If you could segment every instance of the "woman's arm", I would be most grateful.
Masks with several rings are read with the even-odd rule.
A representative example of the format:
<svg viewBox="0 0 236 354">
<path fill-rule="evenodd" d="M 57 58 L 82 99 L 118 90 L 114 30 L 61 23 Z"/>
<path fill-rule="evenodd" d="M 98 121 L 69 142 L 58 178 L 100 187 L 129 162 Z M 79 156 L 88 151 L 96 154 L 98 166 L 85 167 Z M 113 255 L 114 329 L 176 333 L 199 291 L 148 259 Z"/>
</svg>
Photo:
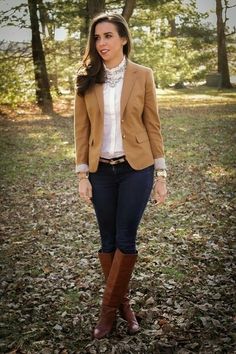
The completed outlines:
<svg viewBox="0 0 236 354">
<path fill-rule="evenodd" d="M 90 123 L 87 112 L 86 105 L 84 97 L 80 96 L 79 97 L 76 92 L 75 96 L 74 113 L 74 130 L 75 150 L 75 154 L 76 172 L 88 172 L 88 155 L 89 143 L 90 127 Z"/>
<path fill-rule="evenodd" d="M 154 158 L 155 170 L 166 169 L 164 154 L 163 138 L 161 132 L 161 126 L 156 97 L 156 89 L 153 74 L 150 68 L 147 72 L 147 77 L 145 91 L 145 99 L 143 116 L 144 124 L 146 128 L 148 134 L 151 147 Z M 153 195 L 154 201 L 158 204 L 164 203 L 167 195 L 166 181 L 166 177 L 157 177 L 154 186 Z"/>
<path fill-rule="evenodd" d="M 79 194 L 82 199 L 87 202 L 90 202 L 92 195 L 92 188 L 88 178 L 88 170 L 89 172 L 88 161 L 89 138 L 90 132 L 90 124 L 88 116 L 84 97 L 78 96 L 76 92 L 75 98 L 74 115 L 74 127 L 75 149 L 75 154 L 76 170 L 78 178 L 79 188 Z"/>
<path fill-rule="evenodd" d="M 165 168 L 164 153 L 163 140 L 161 132 L 161 126 L 156 96 L 156 89 L 153 74 L 150 68 L 147 72 L 145 92 L 145 98 L 143 116 L 143 120 L 149 139 L 152 151 L 156 163 L 158 166 L 158 162 L 161 162 L 162 168 Z"/>
</svg>

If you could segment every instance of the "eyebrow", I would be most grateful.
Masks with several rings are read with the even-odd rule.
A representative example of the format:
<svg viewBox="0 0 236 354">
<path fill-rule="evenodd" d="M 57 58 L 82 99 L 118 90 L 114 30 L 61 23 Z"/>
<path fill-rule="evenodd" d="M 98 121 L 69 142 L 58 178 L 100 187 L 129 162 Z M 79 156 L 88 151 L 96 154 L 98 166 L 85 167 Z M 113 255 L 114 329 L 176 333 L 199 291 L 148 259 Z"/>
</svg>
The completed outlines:
<svg viewBox="0 0 236 354">
<path fill-rule="evenodd" d="M 107 32 L 103 33 L 103 35 L 112 34 L 114 33 L 112 32 Z M 95 35 L 95 37 L 100 35 L 95 33 L 94 37 Z"/>
</svg>

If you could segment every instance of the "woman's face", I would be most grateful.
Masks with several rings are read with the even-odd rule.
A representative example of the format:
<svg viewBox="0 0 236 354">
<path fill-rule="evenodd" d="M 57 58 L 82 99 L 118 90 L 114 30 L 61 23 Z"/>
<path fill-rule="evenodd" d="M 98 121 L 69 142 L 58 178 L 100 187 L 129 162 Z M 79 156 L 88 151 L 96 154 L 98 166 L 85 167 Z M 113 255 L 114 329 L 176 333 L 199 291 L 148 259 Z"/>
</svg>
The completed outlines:
<svg viewBox="0 0 236 354">
<path fill-rule="evenodd" d="M 101 22 L 96 25 L 95 30 L 95 37 L 96 49 L 99 54 L 107 67 L 112 68 L 118 65 L 122 61 L 123 57 L 123 47 L 127 42 L 126 38 L 120 37 L 117 30 L 116 26 L 114 24 L 107 22 Z"/>
</svg>

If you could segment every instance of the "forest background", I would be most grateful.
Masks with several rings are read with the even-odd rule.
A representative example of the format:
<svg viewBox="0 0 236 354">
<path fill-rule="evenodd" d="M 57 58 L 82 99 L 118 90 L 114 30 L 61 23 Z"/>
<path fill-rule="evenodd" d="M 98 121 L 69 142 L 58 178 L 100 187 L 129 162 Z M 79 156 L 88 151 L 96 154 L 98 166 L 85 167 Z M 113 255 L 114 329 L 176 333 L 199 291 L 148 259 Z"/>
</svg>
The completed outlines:
<svg viewBox="0 0 236 354">
<path fill-rule="evenodd" d="M 3 40 L 0 42 L 1 70 L 2 74 L 0 78 L 0 99 L 2 103 L 16 103 L 34 99 L 35 91 L 37 102 L 43 106 L 43 100 L 49 100 L 62 94 L 72 94 L 74 90 L 74 80 L 84 52 L 90 19 L 96 14 L 103 11 L 116 11 L 123 14 L 129 22 L 134 43 L 131 58 L 138 63 L 149 66 L 153 69 L 157 87 L 164 88 L 171 86 L 182 87 L 186 84 L 204 82 L 207 74 L 219 73 L 233 77 L 235 73 L 235 26 L 228 26 L 228 13 L 235 5 L 234 0 L 218 0 L 214 2 L 216 11 L 215 16 L 215 24 L 208 21 L 209 13 L 199 13 L 195 0 L 184 1 L 180 0 L 113 1 L 97 0 L 66 1 L 60 0 L 51 1 L 40 0 L 36 1 L 18 1 L 16 6 L 4 6 L 4 10 L 0 11 L 1 26 L 15 26 L 21 28 L 31 28 L 32 34 L 32 41 L 16 42 L 12 37 L 10 41 Z M 58 30 L 63 31 L 64 39 L 59 41 L 56 36 Z M 228 77 L 222 87 L 230 87 L 230 81 Z M 220 68 L 221 64 L 227 68 Z"/>
</svg>

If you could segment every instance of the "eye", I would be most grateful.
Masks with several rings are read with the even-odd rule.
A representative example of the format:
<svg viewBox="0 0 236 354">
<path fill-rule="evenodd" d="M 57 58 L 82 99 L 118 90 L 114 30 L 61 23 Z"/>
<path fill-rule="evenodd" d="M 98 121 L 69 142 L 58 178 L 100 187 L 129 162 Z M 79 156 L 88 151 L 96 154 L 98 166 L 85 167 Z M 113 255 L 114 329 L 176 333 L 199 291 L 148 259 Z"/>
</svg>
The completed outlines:
<svg viewBox="0 0 236 354">
<path fill-rule="evenodd" d="M 94 39 L 96 42 L 99 38 L 99 36 L 95 36 Z"/>
<path fill-rule="evenodd" d="M 107 34 L 106 33 L 105 38 L 111 38 L 113 36 L 111 34 Z"/>
</svg>

